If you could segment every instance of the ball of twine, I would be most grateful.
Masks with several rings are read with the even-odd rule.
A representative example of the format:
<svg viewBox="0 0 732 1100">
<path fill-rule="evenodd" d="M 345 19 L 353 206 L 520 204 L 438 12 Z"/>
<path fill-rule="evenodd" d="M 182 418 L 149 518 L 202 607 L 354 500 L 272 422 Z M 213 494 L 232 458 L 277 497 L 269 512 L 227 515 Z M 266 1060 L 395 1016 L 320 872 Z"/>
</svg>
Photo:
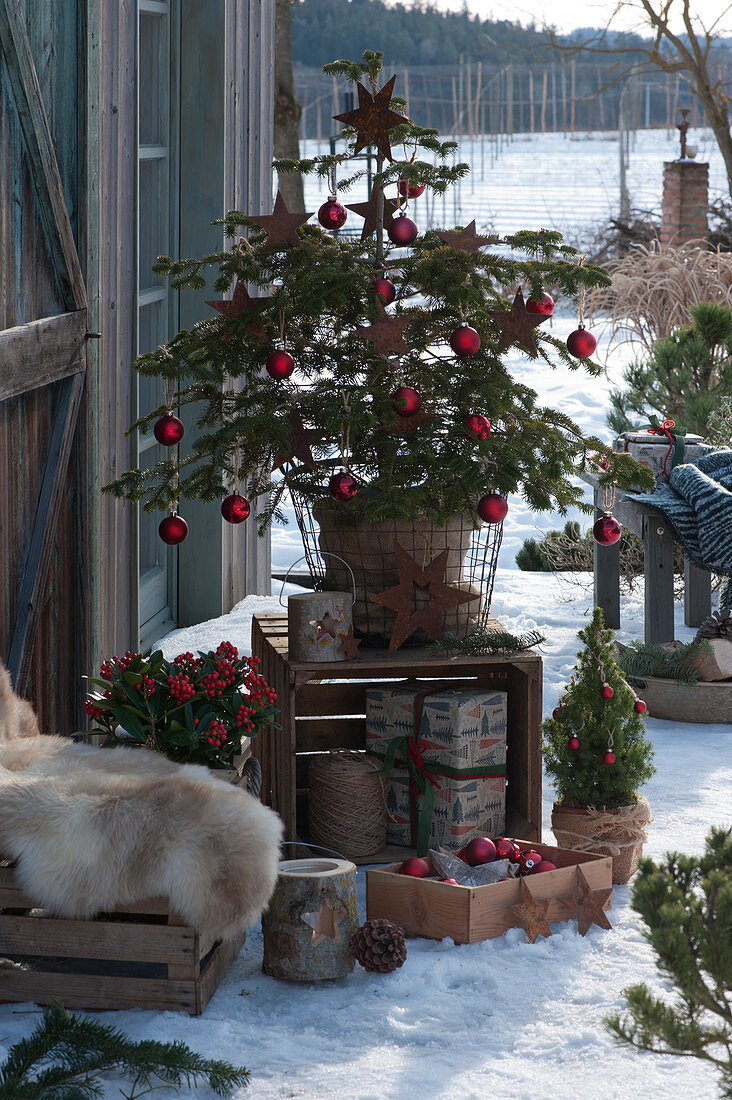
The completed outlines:
<svg viewBox="0 0 732 1100">
<path fill-rule="evenodd" d="M 357 751 L 343 750 L 324 754 L 310 763 L 309 784 L 309 810 L 311 838 L 313 842 L 338 851 L 353 861 L 379 852 L 384 848 L 386 840 L 387 812 L 382 779 L 378 764 Z"/>
</svg>

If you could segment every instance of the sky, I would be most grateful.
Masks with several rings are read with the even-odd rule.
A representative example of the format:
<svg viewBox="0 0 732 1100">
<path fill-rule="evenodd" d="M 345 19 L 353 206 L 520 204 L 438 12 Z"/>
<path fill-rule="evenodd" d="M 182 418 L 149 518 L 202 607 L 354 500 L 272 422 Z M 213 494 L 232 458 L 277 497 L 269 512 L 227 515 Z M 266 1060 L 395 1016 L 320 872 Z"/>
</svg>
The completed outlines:
<svg viewBox="0 0 732 1100">
<path fill-rule="evenodd" d="M 470 11 L 484 18 L 507 19 L 524 23 L 540 23 L 547 22 L 561 31 L 569 31 L 581 27 L 604 25 L 614 10 L 619 6 L 626 10 L 620 12 L 613 26 L 620 30 L 642 30 L 637 14 L 632 14 L 632 9 L 638 6 L 637 2 L 619 5 L 615 0 L 515 0 L 515 6 L 509 7 L 494 0 L 435 0 L 436 6 L 448 10 L 460 10 L 466 4 Z M 705 24 L 710 24 L 721 14 L 727 12 L 722 24 L 728 32 L 732 32 L 732 5 L 724 0 L 691 0 L 692 11 L 704 20 Z M 681 11 L 683 0 L 674 0 L 674 7 Z M 410 0 L 393 0 L 399 4 Z"/>
</svg>

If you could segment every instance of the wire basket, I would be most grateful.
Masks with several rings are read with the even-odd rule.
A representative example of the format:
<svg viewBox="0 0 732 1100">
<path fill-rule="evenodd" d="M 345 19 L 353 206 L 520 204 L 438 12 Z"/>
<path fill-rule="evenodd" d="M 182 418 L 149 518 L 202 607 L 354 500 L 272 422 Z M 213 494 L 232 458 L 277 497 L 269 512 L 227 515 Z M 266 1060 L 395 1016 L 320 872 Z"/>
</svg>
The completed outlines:
<svg viewBox="0 0 732 1100">
<path fill-rule="evenodd" d="M 464 637 L 473 630 L 486 625 L 489 615 L 495 574 L 502 537 L 502 524 L 489 524 L 476 527 L 473 515 L 459 515 L 443 522 L 421 517 L 374 522 L 355 517 L 340 504 L 320 501 L 313 505 L 298 494 L 292 493 L 294 510 L 302 538 L 305 557 L 316 590 L 345 591 L 351 588 L 350 569 L 354 572 L 356 596 L 353 609 L 353 628 L 367 646 L 380 647 L 388 644 L 396 618 L 395 612 L 374 602 L 371 597 L 400 583 L 394 546 L 396 541 L 422 570 L 443 551 L 448 551 L 443 583 L 473 594 L 475 598 L 445 612 L 442 632 Z M 430 602 L 430 592 L 414 584 L 415 611 Z M 419 629 L 410 638 L 408 644 L 421 645 L 431 639 Z"/>
</svg>

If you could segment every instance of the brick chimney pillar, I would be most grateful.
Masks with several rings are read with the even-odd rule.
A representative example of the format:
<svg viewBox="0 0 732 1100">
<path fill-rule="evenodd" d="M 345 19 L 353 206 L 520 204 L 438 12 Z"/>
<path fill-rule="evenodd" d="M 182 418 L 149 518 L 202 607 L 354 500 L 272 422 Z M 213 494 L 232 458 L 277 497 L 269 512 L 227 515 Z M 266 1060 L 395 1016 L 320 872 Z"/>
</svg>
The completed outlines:
<svg viewBox="0 0 732 1100">
<path fill-rule="evenodd" d="M 708 209 L 708 164 L 687 160 L 679 160 L 664 163 L 662 214 L 660 240 L 662 245 L 679 244 L 692 240 L 706 239 L 708 235 L 707 215 Z"/>
</svg>

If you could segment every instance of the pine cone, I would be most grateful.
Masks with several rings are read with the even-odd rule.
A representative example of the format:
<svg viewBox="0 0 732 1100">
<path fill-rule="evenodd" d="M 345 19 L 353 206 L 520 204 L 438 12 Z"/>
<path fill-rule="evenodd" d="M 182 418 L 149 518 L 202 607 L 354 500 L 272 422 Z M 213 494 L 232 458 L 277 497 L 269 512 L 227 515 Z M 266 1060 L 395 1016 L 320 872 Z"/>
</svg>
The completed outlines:
<svg viewBox="0 0 732 1100">
<path fill-rule="evenodd" d="M 694 639 L 695 642 L 705 639 L 723 638 L 732 641 L 732 609 L 722 609 L 704 620 L 699 629 Z"/>
<path fill-rule="evenodd" d="M 407 953 L 406 945 L 402 927 L 382 917 L 365 922 L 351 937 L 350 945 L 357 961 L 369 972 L 389 973 L 404 965 Z"/>
</svg>

